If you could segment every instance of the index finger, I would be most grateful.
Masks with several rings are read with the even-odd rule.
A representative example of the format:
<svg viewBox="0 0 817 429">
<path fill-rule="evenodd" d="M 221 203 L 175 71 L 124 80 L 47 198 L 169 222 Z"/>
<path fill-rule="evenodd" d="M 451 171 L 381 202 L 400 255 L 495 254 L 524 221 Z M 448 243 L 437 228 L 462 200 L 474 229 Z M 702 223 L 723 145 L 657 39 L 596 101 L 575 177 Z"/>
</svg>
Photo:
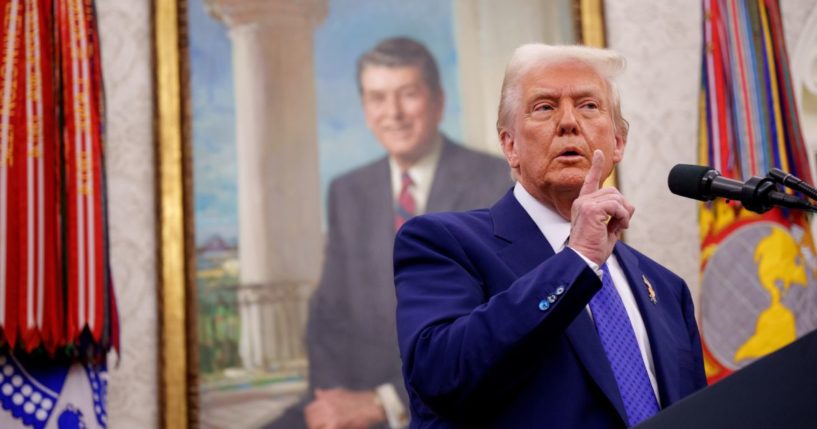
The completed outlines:
<svg viewBox="0 0 817 429">
<path fill-rule="evenodd" d="M 594 192 L 599 189 L 599 184 L 601 177 L 604 160 L 604 155 L 602 151 L 598 149 L 596 149 L 593 154 L 592 163 L 589 171 L 585 178 L 584 183 L 580 191 L 579 195 L 583 195 Z"/>
</svg>

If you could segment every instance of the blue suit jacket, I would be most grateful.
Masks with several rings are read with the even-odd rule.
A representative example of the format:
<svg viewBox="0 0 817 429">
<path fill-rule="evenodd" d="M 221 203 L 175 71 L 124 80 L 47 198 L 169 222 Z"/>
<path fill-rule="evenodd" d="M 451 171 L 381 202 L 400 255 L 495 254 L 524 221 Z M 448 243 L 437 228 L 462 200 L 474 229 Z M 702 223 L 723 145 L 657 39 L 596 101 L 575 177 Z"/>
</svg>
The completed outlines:
<svg viewBox="0 0 817 429">
<path fill-rule="evenodd" d="M 626 428 L 624 407 L 609 364 L 592 320 L 584 307 L 601 286 L 599 278 L 573 250 L 556 253 L 510 191 L 493 208 L 461 213 L 436 213 L 412 219 L 400 230 L 395 243 L 395 278 L 397 298 L 397 328 L 405 382 L 411 400 L 412 428 L 523 428 L 532 427 L 577 428 Z M 705 386 L 701 347 L 690 294 L 682 279 L 620 241 L 614 251 L 629 281 L 648 332 L 662 408 Z M 539 303 L 562 287 L 563 291 L 548 309 L 541 311 Z M 652 285 L 657 303 L 650 300 L 646 281 Z"/>
</svg>

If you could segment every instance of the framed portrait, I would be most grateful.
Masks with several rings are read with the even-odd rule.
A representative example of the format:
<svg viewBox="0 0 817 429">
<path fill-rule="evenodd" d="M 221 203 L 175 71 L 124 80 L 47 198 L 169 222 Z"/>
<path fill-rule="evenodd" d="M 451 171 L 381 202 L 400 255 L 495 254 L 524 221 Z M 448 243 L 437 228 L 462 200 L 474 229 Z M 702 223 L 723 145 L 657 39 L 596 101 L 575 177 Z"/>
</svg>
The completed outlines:
<svg viewBox="0 0 817 429">
<path fill-rule="evenodd" d="M 501 156 L 495 125 L 500 86 L 506 62 L 515 47 L 526 42 L 605 45 L 601 0 L 514 0 L 500 3 L 488 0 L 156 0 L 154 9 L 161 272 L 161 396 L 163 427 L 261 427 L 274 420 L 306 393 L 309 370 L 306 331 L 311 316 L 310 299 L 320 284 L 330 282 L 336 273 L 329 270 L 332 245 L 335 217 L 329 206 L 361 208 L 339 202 L 331 189 L 363 169 L 397 159 L 369 102 L 366 61 L 390 43 L 429 53 L 435 68 L 435 104 L 439 109 L 430 126 L 443 148 L 452 144 L 486 156 Z M 382 246 L 350 255 L 376 272 L 375 255 L 392 251 Z M 370 188 L 398 186 L 386 176 Z M 343 316 L 333 324 L 351 324 L 354 316 Z M 410 118 L 413 113 L 406 104 L 400 114 Z"/>
</svg>

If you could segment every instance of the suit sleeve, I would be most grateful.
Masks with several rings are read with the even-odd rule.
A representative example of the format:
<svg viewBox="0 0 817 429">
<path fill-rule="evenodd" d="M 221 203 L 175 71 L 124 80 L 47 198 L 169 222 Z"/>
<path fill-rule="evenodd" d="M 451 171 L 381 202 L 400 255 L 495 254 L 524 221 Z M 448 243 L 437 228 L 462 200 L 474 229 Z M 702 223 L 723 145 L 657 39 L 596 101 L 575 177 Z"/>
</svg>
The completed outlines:
<svg viewBox="0 0 817 429">
<path fill-rule="evenodd" d="M 474 259 L 446 225 L 432 217 L 419 217 L 408 222 L 398 235 L 395 245 L 395 276 L 397 299 L 397 325 L 406 386 L 440 416 L 463 416 L 480 407 L 493 407 L 507 398 L 542 364 L 541 356 L 548 351 L 547 343 L 556 340 L 602 285 L 599 279 L 576 252 L 566 250 L 546 260 L 528 273 L 520 277 L 501 292 L 489 297 L 486 272 L 504 267 L 486 267 Z M 557 297 L 552 304 L 546 299 L 552 296 Z"/>
<path fill-rule="evenodd" d="M 280 417 L 265 427 L 269 429 L 306 429 L 304 409 L 314 398 L 314 388 L 326 388 L 343 386 L 342 374 L 346 360 L 344 356 L 343 331 L 344 311 L 339 296 L 344 289 L 342 282 L 345 278 L 341 236 L 337 231 L 337 187 L 334 181 L 330 187 L 328 209 L 329 231 L 320 281 L 309 301 L 305 340 L 309 362 L 308 387 L 303 397 L 284 411 Z"/>
<path fill-rule="evenodd" d="M 319 285 L 310 300 L 306 335 L 309 363 L 309 392 L 307 392 L 307 401 L 296 405 L 301 408 L 313 399 L 312 393 L 315 388 L 332 388 L 339 387 L 348 388 L 355 383 L 350 378 L 351 368 L 366 364 L 354 361 L 349 349 L 349 335 L 361 328 L 351 323 L 349 301 L 354 295 L 350 291 L 354 285 L 350 285 L 347 268 L 352 262 L 348 259 L 355 256 L 350 251 L 348 232 L 346 234 L 339 225 L 343 224 L 340 201 L 349 200 L 348 189 L 333 181 L 328 196 L 328 234 L 324 262 Z M 394 363 L 394 372 L 371 386 L 372 390 L 383 384 L 393 384 L 404 407 L 408 404 L 399 363 Z"/>
<path fill-rule="evenodd" d="M 309 301 L 308 319 L 305 336 L 309 363 L 309 386 L 303 396 L 294 404 L 288 407 L 281 416 L 263 428 L 268 429 L 306 429 L 304 408 L 315 399 L 313 393 L 315 388 L 325 388 L 342 386 L 341 374 L 343 373 L 343 346 L 337 322 L 341 318 L 334 303 L 336 299 L 332 286 L 327 283 L 326 279 L 343 277 L 337 272 L 343 268 L 337 254 L 332 252 L 331 238 L 326 253 L 321 281 Z"/>
<path fill-rule="evenodd" d="M 333 183 L 329 193 L 328 216 L 329 226 L 325 257 L 319 285 L 310 299 L 306 335 L 306 339 L 309 363 L 309 380 L 310 392 L 316 388 L 342 387 L 346 384 L 343 379 L 344 367 L 348 364 L 344 346 L 345 330 L 348 317 L 343 317 L 348 308 L 344 305 L 343 295 L 346 288 L 344 284 L 346 277 L 344 260 L 345 256 L 343 238 L 338 227 L 337 183 Z"/>
</svg>

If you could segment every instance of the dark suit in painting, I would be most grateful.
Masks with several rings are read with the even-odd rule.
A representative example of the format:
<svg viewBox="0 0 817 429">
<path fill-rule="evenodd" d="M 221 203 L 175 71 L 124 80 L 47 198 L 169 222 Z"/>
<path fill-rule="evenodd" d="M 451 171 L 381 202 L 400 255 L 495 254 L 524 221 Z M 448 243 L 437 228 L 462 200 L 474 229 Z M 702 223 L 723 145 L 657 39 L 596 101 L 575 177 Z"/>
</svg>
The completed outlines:
<svg viewBox="0 0 817 429">
<path fill-rule="evenodd" d="M 308 396 L 289 409 L 272 427 L 279 428 L 304 428 L 303 406 L 311 400 L 314 388 L 342 387 L 354 390 L 371 390 L 384 383 L 392 383 L 408 408 L 407 394 L 404 390 L 395 327 L 395 296 L 392 263 L 395 213 L 388 159 L 384 157 L 334 180 L 330 186 L 328 208 L 329 226 L 325 260 L 320 283 L 311 300 L 306 338 L 310 365 Z M 507 163 L 503 160 L 470 150 L 446 140 L 443 146 L 427 202 L 427 212 L 465 210 L 488 206 L 506 191 L 511 184 Z"/>
</svg>

